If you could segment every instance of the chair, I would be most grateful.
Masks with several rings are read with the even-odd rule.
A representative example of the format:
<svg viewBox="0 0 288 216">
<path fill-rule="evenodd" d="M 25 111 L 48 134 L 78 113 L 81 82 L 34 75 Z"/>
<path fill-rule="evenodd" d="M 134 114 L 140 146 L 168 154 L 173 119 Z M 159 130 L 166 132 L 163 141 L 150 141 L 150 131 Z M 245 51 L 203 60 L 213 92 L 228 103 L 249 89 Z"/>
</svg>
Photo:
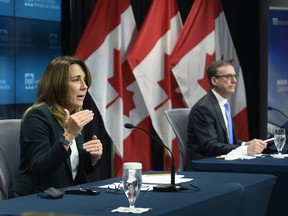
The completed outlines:
<svg viewBox="0 0 288 216">
<path fill-rule="evenodd" d="M 179 169 L 182 170 L 186 170 L 190 169 L 190 162 L 188 158 L 187 145 L 186 143 L 187 139 L 187 128 L 190 110 L 192 110 L 189 108 L 177 108 L 173 109 L 167 110 L 164 112 L 177 138 L 179 144 L 180 156 L 180 164 Z"/>
<path fill-rule="evenodd" d="M 0 120 L 0 177 L 0 200 L 8 199 L 9 191 L 11 185 L 12 179 L 15 175 L 17 170 L 20 163 L 20 146 L 19 142 L 20 130 L 20 119 L 6 119 L 4 120 Z"/>
</svg>

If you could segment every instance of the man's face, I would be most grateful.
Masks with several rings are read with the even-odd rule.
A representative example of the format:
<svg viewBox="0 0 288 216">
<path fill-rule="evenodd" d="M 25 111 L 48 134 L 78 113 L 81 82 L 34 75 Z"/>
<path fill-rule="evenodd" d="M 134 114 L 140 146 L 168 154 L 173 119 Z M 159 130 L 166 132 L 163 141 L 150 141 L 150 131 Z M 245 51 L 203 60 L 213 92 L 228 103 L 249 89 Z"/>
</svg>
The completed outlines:
<svg viewBox="0 0 288 216">
<path fill-rule="evenodd" d="M 229 65 L 225 66 L 222 66 L 219 70 L 217 76 L 211 78 L 214 86 L 214 90 L 224 98 L 228 98 L 230 94 L 234 93 L 237 81 L 237 75 L 235 71 L 233 66 Z"/>
</svg>

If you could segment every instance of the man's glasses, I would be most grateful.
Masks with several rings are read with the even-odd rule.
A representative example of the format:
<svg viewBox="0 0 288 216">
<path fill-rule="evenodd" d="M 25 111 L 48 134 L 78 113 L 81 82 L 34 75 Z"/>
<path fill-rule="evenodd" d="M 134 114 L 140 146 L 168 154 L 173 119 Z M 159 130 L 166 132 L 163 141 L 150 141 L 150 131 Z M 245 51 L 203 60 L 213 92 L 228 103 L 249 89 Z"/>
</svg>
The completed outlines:
<svg viewBox="0 0 288 216">
<path fill-rule="evenodd" d="M 228 74 L 224 75 L 215 75 L 216 78 L 222 78 L 220 77 L 226 78 L 226 79 L 231 81 L 233 79 L 238 80 L 239 76 L 239 74 L 231 75 L 233 74 Z"/>
</svg>

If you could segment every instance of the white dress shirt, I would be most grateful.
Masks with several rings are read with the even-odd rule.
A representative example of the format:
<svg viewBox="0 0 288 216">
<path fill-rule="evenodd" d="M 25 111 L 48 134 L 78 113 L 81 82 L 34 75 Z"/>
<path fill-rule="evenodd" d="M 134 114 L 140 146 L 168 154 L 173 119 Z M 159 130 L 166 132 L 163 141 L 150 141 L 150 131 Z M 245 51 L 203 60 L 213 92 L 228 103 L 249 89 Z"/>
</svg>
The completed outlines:
<svg viewBox="0 0 288 216">
<path fill-rule="evenodd" d="M 73 180 L 74 180 L 76 176 L 78 171 L 79 161 L 79 155 L 76 143 L 76 141 L 74 138 L 72 141 L 72 145 L 70 146 L 71 150 L 70 160 L 71 164 L 72 174 Z"/>
</svg>

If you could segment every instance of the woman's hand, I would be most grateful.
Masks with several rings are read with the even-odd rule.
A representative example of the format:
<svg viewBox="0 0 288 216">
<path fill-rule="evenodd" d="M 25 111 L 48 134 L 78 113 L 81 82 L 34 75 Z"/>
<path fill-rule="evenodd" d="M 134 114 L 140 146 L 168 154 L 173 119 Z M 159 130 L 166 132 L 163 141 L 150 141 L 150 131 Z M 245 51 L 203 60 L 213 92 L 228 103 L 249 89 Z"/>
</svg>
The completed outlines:
<svg viewBox="0 0 288 216">
<path fill-rule="evenodd" d="M 96 165 L 97 161 L 101 158 L 103 151 L 102 143 L 101 142 L 97 137 L 96 135 L 93 135 L 91 140 L 83 144 L 83 148 L 88 152 L 90 153 L 92 162 L 92 165 Z"/>
<path fill-rule="evenodd" d="M 66 129 L 64 133 L 64 137 L 65 136 L 67 140 L 72 141 L 75 137 L 79 136 L 78 135 L 85 125 L 92 121 L 94 117 L 94 113 L 90 110 L 83 110 L 78 112 L 71 115 L 67 109 L 64 109 L 65 113 L 65 117 Z"/>
</svg>

